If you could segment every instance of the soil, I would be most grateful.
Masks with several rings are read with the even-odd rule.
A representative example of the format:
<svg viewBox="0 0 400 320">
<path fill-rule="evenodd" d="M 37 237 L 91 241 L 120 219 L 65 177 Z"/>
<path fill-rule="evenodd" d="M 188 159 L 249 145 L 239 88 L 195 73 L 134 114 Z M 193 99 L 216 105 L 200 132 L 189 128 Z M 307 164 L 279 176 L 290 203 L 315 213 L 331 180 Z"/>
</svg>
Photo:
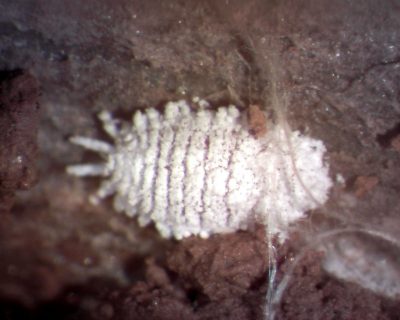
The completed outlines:
<svg viewBox="0 0 400 320">
<path fill-rule="evenodd" d="M 113 1 L 109 0 L 0 1 L 0 75 L 0 319 L 266 319 L 266 315 L 280 319 L 399 319 L 399 290 L 400 196 L 400 107 L 399 97 L 400 33 L 399 6 L 393 1 L 366 1 L 357 3 L 339 0 L 229 1 Z M 114 212 L 110 199 L 95 207 L 87 200 L 100 183 L 99 179 L 76 179 L 65 174 L 67 164 L 101 161 L 96 156 L 70 144 L 68 138 L 76 134 L 108 140 L 95 116 L 101 110 L 108 109 L 120 117 L 129 118 L 135 110 L 152 106 L 161 108 L 166 100 L 205 98 L 214 106 L 233 103 L 248 114 L 253 135 L 258 136 L 283 113 L 292 128 L 324 141 L 334 185 L 328 203 L 294 226 L 285 242 L 267 241 L 264 225 L 251 230 L 201 239 L 192 237 L 179 242 L 160 238 L 154 228 L 140 228 L 135 220 Z M 372 231 L 361 235 L 354 231 L 352 242 L 341 233 L 328 233 L 343 228 Z M 371 261 L 360 277 L 351 277 L 362 261 Z M 333 249 L 342 264 L 326 266 Z M 260 109 L 267 113 L 267 125 L 260 113 Z"/>
<path fill-rule="evenodd" d="M 38 83 L 34 77 L 17 69 L 16 71 L 5 71 L 0 73 L 0 147 L 0 212 L 5 212 L 10 209 L 14 201 L 14 194 L 16 190 L 20 190 L 27 189 L 33 186 L 37 179 L 38 173 L 36 163 L 38 151 L 37 137 L 39 114 L 39 103 L 38 105 L 39 92 Z"/>
</svg>

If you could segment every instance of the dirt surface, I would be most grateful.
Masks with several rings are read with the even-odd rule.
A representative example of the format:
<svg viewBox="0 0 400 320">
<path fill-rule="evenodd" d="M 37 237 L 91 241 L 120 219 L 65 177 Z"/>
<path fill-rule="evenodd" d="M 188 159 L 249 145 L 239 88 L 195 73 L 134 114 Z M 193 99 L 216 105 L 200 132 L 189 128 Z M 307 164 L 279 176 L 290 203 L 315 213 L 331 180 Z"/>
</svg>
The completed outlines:
<svg viewBox="0 0 400 320">
<path fill-rule="evenodd" d="M 33 186 L 37 179 L 37 168 L 36 163 L 38 151 L 37 138 L 39 115 L 39 106 L 38 102 L 39 94 L 39 89 L 36 79 L 30 75 L 19 71 L 5 71 L 0 73 L 0 154 L 0 212 L 7 212 L 11 207 L 14 201 L 14 194 L 16 190 L 27 189 Z"/>
<path fill-rule="evenodd" d="M 399 319 L 398 287 L 386 285 L 399 283 L 400 203 L 400 94 L 400 19 L 400 8 L 394 0 L 351 2 L 342 0 L 250 1 L 134 1 L 130 0 L 12 1 L 0 0 L 0 70 L 27 70 L 23 72 L 2 72 L 0 87 L 0 319 L 42 319 L 47 318 L 82 319 L 262 319 L 267 311 L 278 319 Z M 283 113 L 292 128 L 324 141 L 334 183 L 328 203 L 293 228 L 292 236 L 282 245 L 275 244 L 277 265 L 275 293 L 285 276 L 291 275 L 281 298 L 272 309 L 266 309 L 268 278 L 274 251 L 268 250 L 263 228 L 231 235 L 214 236 L 206 240 L 192 238 L 179 242 L 162 240 L 153 228 L 140 229 L 134 220 L 115 213 L 109 200 L 93 207 L 87 199 L 101 181 L 94 179 L 76 179 L 65 174 L 66 164 L 101 161 L 94 155 L 70 144 L 68 137 L 78 135 L 107 139 L 96 117 L 98 111 L 106 109 L 128 120 L 136 108 L 161 107 L 165 101 L 197 97 L 208 99 L 213 107 L 232 102 L 249 115 L 255 135 L 269 129 L 260 125 L 257 106 L 266 112 L 268 121 L 276 122 Z M 370 230 L 367 236 L 354 233 L 354 242 L 339 232 L 325 238 L 319 236 L 342 228 Z M 361 281 L 343 277 L 351 270 L 358 270 L 359 261 L 370 261 Z M 326 267 L 331 248 L 324 242 L 336 244 L 336 261 L 347 263 Z M 38 82 L 42 88 L 40 122 L 38 108 Z M 347 243 L 353 255 L 339 249 L 341 243 Z"/>
</svg>

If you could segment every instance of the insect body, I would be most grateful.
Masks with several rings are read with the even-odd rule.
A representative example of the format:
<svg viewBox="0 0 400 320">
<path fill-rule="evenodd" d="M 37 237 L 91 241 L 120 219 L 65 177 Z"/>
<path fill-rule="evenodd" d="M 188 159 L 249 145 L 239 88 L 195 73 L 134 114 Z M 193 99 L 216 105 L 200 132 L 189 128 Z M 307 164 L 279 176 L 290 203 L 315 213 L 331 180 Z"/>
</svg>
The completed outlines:
<svg viewBox="0 0 400 320">
<path fill-rule="evenodd" d="M 79 176 L 102 176 L 106 178 L 92 200 L 96 202 L 114 193 L 114 208 L 131 216 L 138 216 L 139 223 L 144 226 L 153 221 L 162 236 L 180 239 L 192 235 L 208 236 L 214 233 L 224 233 L 251 227 L 256 222 L 266 223 L 273 234 L 283 231 L 289 223 L 301 217 L 305 211 L 314 208 L 325 201 L 331 184 L 327 168 L 322 159 L 326 147 L 320 141 L 302 136 L 297 132 L 291 132 L 290 137 L 295 156 L 294 160 L 284 139 L 283 129 L 277 126 L 266 135 L 257 139 L 251 135 L 246 127 L 246 120 L 234 106 L 222 107 L 215 111 L 203 109 L 193 112 L 186 101 L 168 102 L 163 114 L 149 107 L 144 113 L 139 111 L 134 114 L 132 124 L 121 128 L 108 112 L 102 112 L 100 116 L 105 130 L 114 140 L 114 145 L 94 139 L 82 137 L 72 137 L 71 142 L 105 155 L 106 161 L 102 164 L 73 165 L 67 168 L 68 173 Z M 312 200 L 296 177 L 295 171 L 299 172 L 313 192 Z"/>
</svg>

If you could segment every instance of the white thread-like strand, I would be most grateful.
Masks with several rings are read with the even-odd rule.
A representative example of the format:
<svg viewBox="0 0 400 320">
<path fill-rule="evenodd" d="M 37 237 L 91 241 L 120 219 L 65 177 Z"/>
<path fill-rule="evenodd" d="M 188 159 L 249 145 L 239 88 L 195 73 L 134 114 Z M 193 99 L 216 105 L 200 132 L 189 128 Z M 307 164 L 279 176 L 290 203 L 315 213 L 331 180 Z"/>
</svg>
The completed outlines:
<svg viewBox="0 0 400 320">
<path fill-rule="evenodd" d="M 152 220 L 163 237 L 174 237 L 178 239 L 192 235 L 208 236 L 215 233 L 224 233 L 251 227 L 256 221 L 267 224 L 269 232 L 284 235 L 288 225 L 303 216 L 305 211 L 313 209 L 326 201 L 332 183 L 328 174 L 328 168 L 323 159 L 325 148 L 322 142 L 292 131 L 289 136 L 292 148 L 287 145 L 284 129 L 279 126 L 274 127 L 263 137 L 256 139 L 249 132 L 245 119 L 234 106 L 222 107 L 215 111 L 202 108 L 198 111 L 192 111 L 186 101 L 168 102 L 163 114 L 151 108 L 134 114 L 131 127 L 121 126 L 121 121 L 113 119 L 109 113 L 103 112 L 99 115 L 105 129 L 115 141 L 114 146 L 92 138 L 74 137 L 70 141 L 83 147 L 104 154 L 107 161 L 102 165 L 92 164 L 69 166 L 67 172 L 77 176 L 97 175 L 108 176 L 92 200 L 97 201 L 115 192 L 114 205 L 117 211 L 125 211 L 128 216 L 138 216 L 139 224 L 146 225 Z M 312 197 L 304 189 L 303 183 L 310 190 Z M 299 182 L 299 174 L 303 182 Z"/>
</svg>

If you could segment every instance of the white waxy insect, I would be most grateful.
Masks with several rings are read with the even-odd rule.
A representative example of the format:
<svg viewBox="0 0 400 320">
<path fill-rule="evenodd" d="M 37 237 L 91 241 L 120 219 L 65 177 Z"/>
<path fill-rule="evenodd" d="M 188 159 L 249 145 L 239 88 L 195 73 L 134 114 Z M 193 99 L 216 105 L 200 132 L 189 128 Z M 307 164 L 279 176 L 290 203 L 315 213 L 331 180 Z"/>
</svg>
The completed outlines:
<svg viewBox="0 0 400 320">
<path fill-rule="evenodd" d="M 121 128 L 120 121 L 113 119 L 107 111 L 99 115 L 105 130 L 114 140 L 114 145 L 87 137 L 72 137 L 71 142 L 104 155 L 106 160 L 101 164 L 72 165 L 67 168 L 67 173 L 78 176 L 106 176 L 98 191 L 91 199 L 95 202 L 110 195 L 114 195 L 114 206 L 116 210 L 123 211 L 129 216 L 138 216 L 138 223 L 143 226 L 153 222 L 163 237 L 174 237 L 179 239 L 193 235 L 205 237 L 215 233 L 225 233 L 249 228 L 257 222 L 267 224 L 269 232 L 283 234 L 290 223 L 302 217 L 305 211 L 313 209 L 326 201 L 332 183 L 328 174 L 328 168 L 323 159 L 325 148 L 321 141 L 292 132 L 287 136 L 281 126 L 276 126 L 264 136 L 256 139 L 249 132 L 246 119 L 234 106 L 220 107 L 215 111 L 204 108 L 193 112 L 186 101 L 168 102 L 163 114 L 150 107 L 143 113 L 139 111 L 134 114 L 132 124 Z"/>
</svg>

